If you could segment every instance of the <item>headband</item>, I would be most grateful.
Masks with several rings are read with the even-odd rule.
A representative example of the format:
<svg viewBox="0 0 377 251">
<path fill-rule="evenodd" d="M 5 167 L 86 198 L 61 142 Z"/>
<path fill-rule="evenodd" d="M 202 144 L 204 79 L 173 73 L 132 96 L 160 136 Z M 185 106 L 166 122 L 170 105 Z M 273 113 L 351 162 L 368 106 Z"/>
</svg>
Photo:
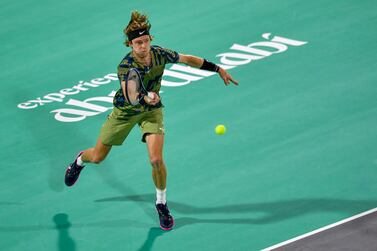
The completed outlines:
<svg viewBox="0 0 377 251">
<path fill-rule="evenodd" d="M 134 39 L 144 35 L 149 35 L 149 30 L 147 29 L 140 29 L 132 31 L 127 34 L 128 40 L 131 41 Z"/>
</svg>

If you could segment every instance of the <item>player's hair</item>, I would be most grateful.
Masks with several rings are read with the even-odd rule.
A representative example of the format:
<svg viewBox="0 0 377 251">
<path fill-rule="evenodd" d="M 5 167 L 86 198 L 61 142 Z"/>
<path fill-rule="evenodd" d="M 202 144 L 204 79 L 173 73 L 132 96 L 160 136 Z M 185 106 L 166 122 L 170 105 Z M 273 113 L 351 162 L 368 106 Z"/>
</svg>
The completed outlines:
<svg viewBox="0 0 377 251">
<path fill-rule="evenodd" d="M 128 24 L 124 30 L 123 31 L 126 36 L 126 39 L 124 43 L 127 47 L 129 46 L 130 42 L 128 38 L 129 33 L 133 31 L 141 29 L 145 29 L 149 31 L 151 27 L 151 25 L 146 14 L 143 14 L 135 10 L 131 14 L 131 18 Z M 150 37 L 151 41 L 153 38 L 151 35 Z"/>
</svg>

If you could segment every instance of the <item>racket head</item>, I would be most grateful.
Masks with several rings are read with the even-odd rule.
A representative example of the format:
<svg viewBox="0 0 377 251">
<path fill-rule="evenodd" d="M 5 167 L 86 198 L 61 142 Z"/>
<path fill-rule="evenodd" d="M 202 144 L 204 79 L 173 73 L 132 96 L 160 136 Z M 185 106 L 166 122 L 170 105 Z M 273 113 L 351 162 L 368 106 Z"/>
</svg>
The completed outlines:
<svg viewBox="0 0 377 251">
<path fill-rule="evenodd" d="M 127 76 L 125 83 L 125 91 L 126 97 L 125 97 L 127 102 L 132 105 L 136 105 L 140 104 L 140 100 L 142 99 L 146 92 L 143 85 L 141 77 L 139 73 L 136 68 L 131 68 L 128 73 Z"/>
</svg>

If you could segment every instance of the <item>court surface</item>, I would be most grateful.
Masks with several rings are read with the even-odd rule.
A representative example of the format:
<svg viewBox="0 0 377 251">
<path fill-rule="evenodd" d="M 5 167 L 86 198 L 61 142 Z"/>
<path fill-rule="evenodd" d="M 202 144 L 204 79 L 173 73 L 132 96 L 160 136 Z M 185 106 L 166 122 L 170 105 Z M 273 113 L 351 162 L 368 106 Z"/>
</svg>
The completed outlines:
<svg viewBox="0 0 377 251">
<path fill-rule="evenodd" d="M 370 210 L 377 207 L 377 88 L 376 1 L 315 1 L 195 1 L 16 1 L 4 0 L 1 4 L 1 58 L 1 128 L 0 211 L 0 250 L 261 250 Z M 167 65 L 161 94 L 164 104 L 166 138 L 164 152 L 168 173 L 168 204 L 176 220 L 175 230 L 168 232 L 160 231 L 154 206 L 155 194 L 146 147 L 140 140 L 140 130 L 135 128 L 123 146 L 114 148 L 106 160 L 99 165 L 87 165 L 75 187 L 66 188 L 63 181 L 66 167 L 80 150 L 94 146 L 100 127 L 111 110 L 111 95 L 120 87 L 114 76 L 117 65 L 129 50 L 122 43 L 124 39 L 122 31 L 134 9 L 149 13 L 152 25 L 153 43 L 182 53 L 200 56 L 225 66 L 241 85 L 226 87 L 218 76 L 193 71 L 178 65 Z M 213 132 L 217 124 L 225 124 L 228 132 L 220 137 Z M 340 237 L 337 242 L 331 242 L 334 250 L 345 245 Z"/>
</svg>

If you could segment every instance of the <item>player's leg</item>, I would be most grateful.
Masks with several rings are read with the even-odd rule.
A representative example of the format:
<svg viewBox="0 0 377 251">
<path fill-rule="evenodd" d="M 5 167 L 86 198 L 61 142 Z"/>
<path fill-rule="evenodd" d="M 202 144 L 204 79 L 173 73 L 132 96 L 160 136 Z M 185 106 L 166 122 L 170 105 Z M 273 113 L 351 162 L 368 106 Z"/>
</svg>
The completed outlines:
<svg viewBox="0 0 377 251">
<path fill-rule="evenodd" d="M 163 158 L 163 151 L 164 135 L 162 134 L 147 134 L 147 136 L 145 137 L 147 145 L 149 155 L 149 159 L 152 166 L 152 177 L 155 185 L 157 189 L 161 190 L 165 190 L 166 188 L 166 182 L 167 172 L 165 164 Z M 156 202 L 166 203 L 165 197 L 164 199 L 163 197 L 163 201 L 158 201 Z"/>
<path fill-rule="evenodd" d="M 98 164 L 104 160 L 110 151 L 112 147 L 111 145 L 107 145 L 103 144 L 101 138 L 99 137 L 95 146 L 95 147 L 90 148 L 83 151 L 80 157 L 81 161 L 84 163 L 94 163 Z"/>
<path fill-rule="evenodd" d="M 95 146 L 79 153 L 74 162 L 69 165 L 66 172 L 65 178 L 65 182 L 67 186 L 72 186 L 77 180 L 79 176 L 81 171 L 84 167 L 85 163 L 95 163 L 97 164 L 104 160 L 110 151 L 113 145 L 121 145 L 128 135 L 138 120 L 138 115 L 134 116 L 128 116 L 122 113 L 123 112 L 115 107 L 112 112 L 108 117 L 108 118 L 101 128 L 100 135 Z"/>
<path fill-rule="evenodd" d="M 66 171 L 65 178 L 65 183 L 67 186 L 71 186 L 75 184 L 75 183 L 79 177 L 80 173 L 85 166 L 85 163 L 95 163 L 97 164 L 104 160 L 110 151 L 112 146 L 110 145 L 106 145 L 102 143 L 101 137 L 99 137 L 95 146 L 93 147 L 80 152 L 77 156 L 75 160 L 69 165 Z"/>
<path fill-rule="evenodd" d="M 164 134 L 147 134 L 146 139 L 150 162 L 152 166 L 152 175 L 154 183 L 156 187 L 156 208 L 159 215 L 160 223 L 160 227 L 164 230 L 171 230 L 174 224 L 174 219 L 170 212 L 166 202 L 166 181 L 167 173 L 165 164 L 163 158 L 163 150 Z"/>
<path fill-rule="evenodd" d="M 143 133 L 143 141 L 146 142 L 149 156 L 149 159 L 152 166 L 152 175 L 153 181 L 156 187 L 156 208 L 159 216 L 160 222 L 160 227 L 165 230 L 171 230 L 174 224 L 174 220 L 168 208 L 166 201 L 166 185 L 167 171 L 163 157 L 164 132 L 163 121 L 162 109 L 157 109 L 146 113 L 140 125 Z"/>
</svg>

